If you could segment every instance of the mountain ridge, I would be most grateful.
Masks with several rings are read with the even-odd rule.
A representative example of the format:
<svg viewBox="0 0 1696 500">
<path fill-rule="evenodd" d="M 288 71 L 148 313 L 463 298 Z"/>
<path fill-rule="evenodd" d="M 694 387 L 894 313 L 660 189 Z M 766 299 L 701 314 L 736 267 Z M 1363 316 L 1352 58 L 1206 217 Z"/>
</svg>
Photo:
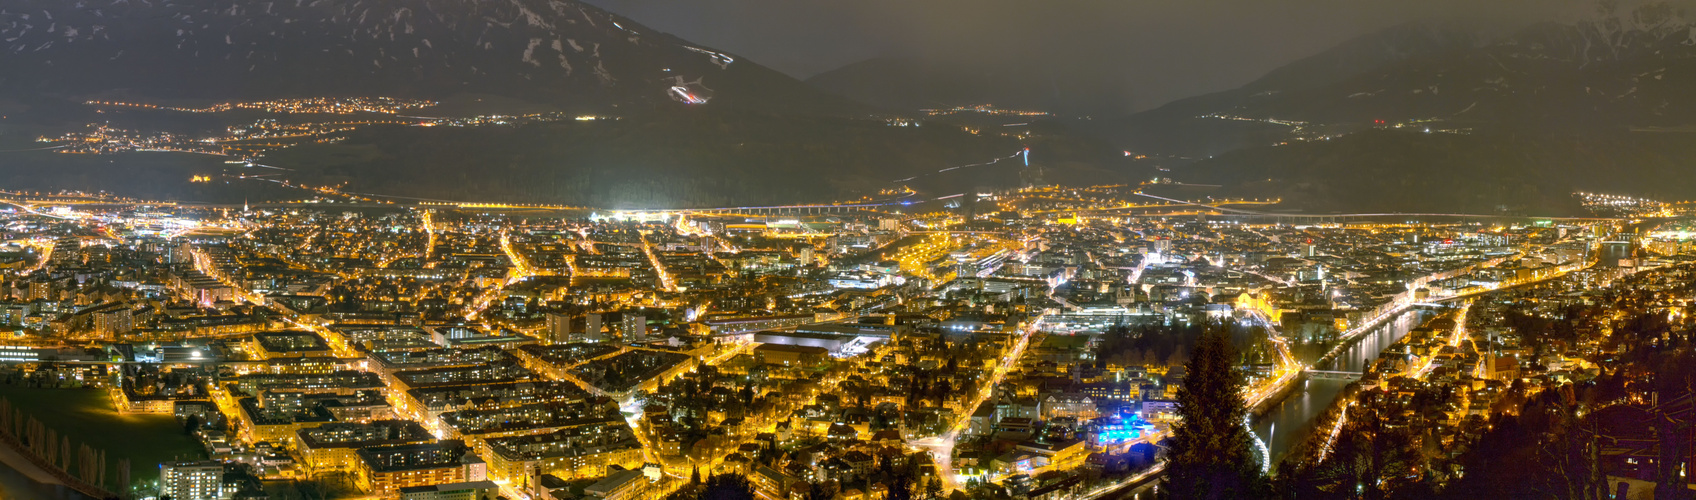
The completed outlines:
<svg viewBox="0 0 1696 500">
<path fill-rule="evenodd" d="M 1474 24 L 1415 23 L 1368 35 L 1284 66 L 1240 88 L 1180 100 L 1130 117 L 1100 123 L 1094 132 L 1149 159 L 1179 181 L 1225 185 L 1221 192 L 1247 196 L 1281 197 L 1312 211 L 1442 211 L 1460 206 L 1485 213 L 1541 210 L 1572 215 L 1571 191 L 1650 193 L 1677 198 L 1696 196 L 1696 184 L 1684 181 L 1673 166 L 1696 161 L 1696 150 L 1678 145 L 1683 130 L 1696 121 L 1696 24 L 1663 4 L 1652 4 L 1618 15 L 1588 18 L 1566 23 L 1544 22 L 1509 30 Z M 1408 189 L 1424 195 L 1407 198 Z"/>
<path fill-rule="evenodd" d="M 256 99 L 331 96 L 388 96 L 435 99 L 466 92 L 500 95 L 568 108 L 604 109 L 616 105 L 660 106 L 679 100 L 671 88 L 686 85 L 721 105 L 782 111 L 852 112 L 859 107 L 816 91 L 787 76 L 720 50 L 694 44 L 576 0 L 451 1 L 447 0 L 219 0 L 197 1 L 169 0 L 17 0 L 0 12 L 0 65 L 37 69 L 0 77 L 0 92 L 14 97 L 116 95 L 138 98 Z"/>
</svg>

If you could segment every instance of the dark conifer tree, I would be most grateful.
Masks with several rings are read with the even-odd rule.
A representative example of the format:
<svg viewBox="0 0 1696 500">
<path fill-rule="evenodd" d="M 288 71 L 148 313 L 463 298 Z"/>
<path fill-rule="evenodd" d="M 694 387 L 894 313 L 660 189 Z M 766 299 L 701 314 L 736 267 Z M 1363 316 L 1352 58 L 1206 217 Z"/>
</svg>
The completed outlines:
<svg viewBox="0 0 1696 500">
<path fill-rule="evenodd" d="M 753 487 L 746 477 L 738 474 L 720 474 L 709 477 L 699 499 L 703 500 L 752 500 L 756 498 Z"/>
<path fill-rule="evenodd" d="M 1246 402 L 1241 392 L 1244 384 L 1243 376 L 1237 367 L 1239 359 L 1223 327 L 1210 329 L 1202 335 L 1185 367 L 1184 384 L 1177 393 L 1177 413 L 1182 420 L 1174 427 L 1169 461 L 1161 493 L 1164 498 L 1207 500 L 1263 497 L 1265 481 L 1244 421 L 1247 414 Z"/>
</svg>

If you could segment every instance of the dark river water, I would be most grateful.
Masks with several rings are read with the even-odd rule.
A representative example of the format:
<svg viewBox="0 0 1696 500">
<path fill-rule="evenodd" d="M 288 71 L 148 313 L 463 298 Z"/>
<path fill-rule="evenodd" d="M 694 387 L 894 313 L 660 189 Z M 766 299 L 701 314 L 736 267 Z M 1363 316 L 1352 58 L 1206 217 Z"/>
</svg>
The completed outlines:
<svg viewBox="0 0 1696 500">
<path fill-rule="evenodd" d="M 1256 435 L 1266 442 L 1275 460 L 1279 459 L 1312 431 L 1314 419 L 1330 405 L 1350 381 L 1342 380 L 1307 378 L 1300 389 L 1290 395 L 1253 426 Z M 1380 352 L 1436 314 L 1426 309 L 1411 309 L 1377 327 L 1339 355 L 1329 366 L 1315 367 L 1322 370 L 1361 372 L 1367 359 L 1377 357 Z"/>
</svg>

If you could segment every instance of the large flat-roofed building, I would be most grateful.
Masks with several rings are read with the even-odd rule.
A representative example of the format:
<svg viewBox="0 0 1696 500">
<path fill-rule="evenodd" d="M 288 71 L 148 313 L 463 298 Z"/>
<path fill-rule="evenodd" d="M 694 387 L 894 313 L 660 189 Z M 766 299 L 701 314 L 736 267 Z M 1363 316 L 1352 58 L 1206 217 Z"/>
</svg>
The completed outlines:
<svg viewBox="0 0 1696 500">
<path fill-rule="evenodd" d="M 439 347 L 427 332 L 415 326 L 385 325 L 338 324 L 330 328 L 334 333 L 341 336 L 346 343 L 354 349 L 368 353 L 394 351 L 409 351 L 430 349 Z"/>
<path fill-rule="evenodd" d="M 338 370 L 330 373 L 250 373 L 238 376 L 234 382 L 223 384 L 236 391 L 247 394 L 257 394 L 263 391 L 274 390 L 294 390 L 311 393 L 330 393 L 351 395 L 363 390 L 380 390 L 385 387 L 378 373 L 346 370 Z"/>
<path fill-rule="evenodd" d="M 329 357 L 335 355 L 324 339 L 313 333 L 301 331 L 289 331 L 285 332 L 271 332 L 255 333 L 243 346 L 255 360 L 265 360 L 290 357 Z"/>
<path fill-rule="evenodd" d="M 607 475 L 613 466 L 632 468 L 640 466 L 643 459 L 640 442 L 622 419 L 613 418 L 590 424 L 561 429 L 547 434 L 523 435 L 486 439 L 490 468 L 510 477 L 521 477 L 526 471 L 533 470 L 567 479 L 602 477 Z"/>
<path fill-rule="evenodd" d="M 626 500 L 642 498 L 646 498 L 649 483 L 641 470 L 621 470 L 610 474 L 605 478 L 585 488 L 584 492 L 591 497 L 604 500 Z"/>
<path fill-rule="evenodd" d="M 807 365 L 821 362 L 829 356 L 829 350 L 819 347 L 777 344 L 764 344 L 754 350 L 755 357 L 767 364 L 794 366 Z"/>
<path fill-rule="evenodd" d="M 520 345 L 537 343 L 537 339 L 506 329 L 491 331 L 471 326 L 454 325 L 450 326 L 428 327 L 426 329 L 436 343 L 445 347 L 458 348 L 472 348 L 488 346 L 511 347 L 516 347 Z"/>
<path fill-rule="evenodd" d="M 438 420 L 443 427 L 437 430 L 451 437 L 469 439 L 471 444 L 480 452 L 487 452 L 483 440 L 501 437 L 552 432 L 556 430 L 599 425 L 608 420 L 622 421 L 622 416 L 616 403 L 607 397 L 575 403 L 535 403 L 512 407 L 481 410 L 471 410 L 443 413 Z"/>
<path fill-rule="evenodd" d="M 393 372 L 394 388 L 404 390 L 427 388 L 516 382 L 533 380 L 537 378 L 536 374 L 523 366 L 514 359 L 513 361 L 471 366 L 458 366 Z"/>
<path fill-rule="evenodd" d="M 362 390 L 350 395 L 318 393 L 306 393 L 298 391 L 265 391 L 258 397 L 248 397 L 237 400 L 236 422 L 241 436 L 249 442 L 265 442 L 288 443 L 297 436 L 297 431 L 333 422 L 364 422 L 394 418 L 393 410 L 382 393 L 376 390 Z"/>
<path fill-rule="evenodd" d="M 834 334 L 820 333 L 780 332 L 765 331 L 754 334 L 754 341 L 770 345 L 781 345 L 802 346 L 822 348 L 829 352 L 838 350 L 845 344 L 854 339 L 853 336 Z"/>
<path fill-rule="evenodd" d="M 704 322 L 714 334 L 730 334 L 752 332 L 766 330 L 778 330 L 796 327 L 814 321 L 815 315 L 801 315 L 767 316 L 750 316 L 710 319 Z"/>
<path fill-rule="evenodd" d="M 494 500 L 501 498 L 498 484 L 487 480 L 481 481 L 424 486 L 418 486 L 402 488 L 400 496 L 401 500 Z"/>
<path fill-rule="evenodd" d="M 358 461 L 355 467 L 355 476 L 358 487 L 374 496 L 388 498 L 399 498 L 402 488 L 487 480 L 486 465 L 460 440 L 441 440 L 433 443 L 366 448 L 355 451 Z"/>
<path fill-rule="evenodd" d="M 435 348 L 418 350 L 395 350 L 369 353 L 369 357 L 378 363 L 380 369 L 388 371 L 471 366 L 516 361 L 517 357 L 497 346 L 465 349 Z"/>
<path fill-rule="evenodd" d="M 1072 439 L 1049 442 L 1028 441 L 1017 444 L 1017 450 L 1036 454 L 1046 457 L 1048 465 L 1060 469 L 1067 469 L 1082 466 L 1089 453 L 1084 441 Z"/>
<path fill-rule="evenodd" d="M 446 412 L 506 408 L 541 403 L 579 403 L 589 399 L 593 396 L 570 381 L 535 381 L 427 388 L 407 391 L 402 399 L 408 414 L 432 419 Z"/>
<path fill-rule="evenodd" d="M 379 420 L 368 423 L 334 422 L 297 430 L 296 449 L 301 459 L 301 465 L 309 475 L 330 472 L 351 472 L 358 458 L 355 451 L 361 448 L 429 443 L 436 439 L 418 423 L 408 420 Z"/>
<path fill-rule="evenodd" d="M 866 323 L 815 323 L 799 326 L 794 331 L 799 334 L 834 335 L 857 337 L 872 337 L 887 340 L 897 336 L 906 330 L 906 326 Z"/>
</svg>

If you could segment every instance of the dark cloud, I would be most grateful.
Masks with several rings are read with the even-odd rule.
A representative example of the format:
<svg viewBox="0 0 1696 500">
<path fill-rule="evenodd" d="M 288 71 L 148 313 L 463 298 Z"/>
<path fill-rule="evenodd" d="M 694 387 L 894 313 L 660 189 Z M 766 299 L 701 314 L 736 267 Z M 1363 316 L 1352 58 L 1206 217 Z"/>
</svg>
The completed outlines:
<svg viewBox="0 0 1696 500">
<path fill-rule="evenodd" d="M 1410 21 L 1445 17 L 1488 18 L 1511 24 L 1564 18 L 1594 9 L 1594 0 L 830 0 L 588 0 L 596 4 L 681 37 L 734 52 L 801 78 L 872 57 L 891 56 L 1039 67 L 1093 67 L 1085 74 L 1114 75 L 1125 88 L 1133 107 L 1150 107 L 1177 98 L 1238 86 L 1292 60 L 1321 51 L 1351 38 Z"/>
</svg>

